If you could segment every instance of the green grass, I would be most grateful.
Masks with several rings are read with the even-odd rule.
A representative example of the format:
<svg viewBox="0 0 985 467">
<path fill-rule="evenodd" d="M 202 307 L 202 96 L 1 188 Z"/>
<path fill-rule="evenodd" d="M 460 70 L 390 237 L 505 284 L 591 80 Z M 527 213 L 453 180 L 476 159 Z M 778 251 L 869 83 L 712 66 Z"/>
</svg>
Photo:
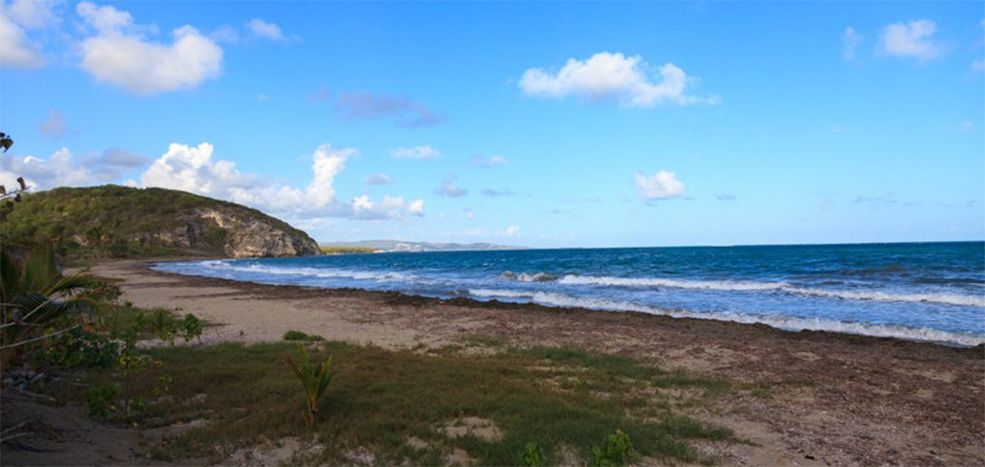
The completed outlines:
<svg viewBox="0 0 985 467">
<path fill-rule="evenodd" d="M 663 401 L 658 388 L 670 384 L 707 393 L 713 382 L 659 371 L 627 358 L 566 348 L 513 349 L 494 355 L 467 355 L 451 352 L 426 355 L 409 351 L 390 351 L 335 342 L 308 344 L 320 358 L 332 355 L 335 377 L 323 401 L 316 431 L 306 429 L 299 414 L 303 406 L 302 389 L 283 364 L 283 353 L 295 351 L 294 344 L 223 344 L 205 348 L 174 347 L 152 350 L 152 356 L 162 364 L 152 366 L 137 383 L 137 393 L 154 393 L 161 374 L 171 374 L 173 401 L 151 406 L 138 422 L 157 426 L 204 417 L 210 424 L 172 439 L 154 451 L 162 460 L 208 457 L 219 463 L 235 448 L 291 436 L 312 438 L 327 448 L 307 462 L 347 463 L 344 451 L 359 447 L 374 453 L 379 463 L 441 464 L 452 448 L 464 449 L 482 465 L 515 465 L 527 444 L 534 441 L 544 448 L 548 463 L 556 462 L 560 445 L 576 448 L 584 460 L 590 458 L 590 448 L 616 429 L 624 429 L 641 455 L 679 462 L 710 462 L 695 451 L 688 441 L 732 439 L 732 432 L 676 413 Z M 492 419 L 505 435 L 499 442 L 488 442 L 470 435 L 449 440 L 438 429 L 447 422 L 466 415 Z M 88 384 L 113 381 L 112 371 L 91 371 Z M 409 435 L 429 442 L 429 447 L 418 451 L 404 443 Z M 209 395 L 204 403 L 190 405 L 182 403 L 200 392 Z M 556 384 L 559 379 L 572 382 L 566 387 Z"/>
</svg>

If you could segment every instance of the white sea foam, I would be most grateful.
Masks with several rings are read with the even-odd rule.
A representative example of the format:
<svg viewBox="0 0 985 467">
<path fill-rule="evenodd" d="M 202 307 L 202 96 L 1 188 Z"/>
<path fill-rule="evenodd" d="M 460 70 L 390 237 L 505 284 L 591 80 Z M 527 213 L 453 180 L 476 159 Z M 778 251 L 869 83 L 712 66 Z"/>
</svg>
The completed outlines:
<svg viewBox="0 0 985 467">
<path fill-rule="evenodd" d="M 790 287 L 782 290 L 792 293 L 815 296 L 860 300 L 908 302 L 922 302 L 981 307 L 985 307 L 985 296 L 979 296 L 948 293 L 934 293 L 902 294 L 888 293 L 877 291 L 853 291 Z"/>
<path fill-rule="evenodd" d="M 532 298 L 535 293 L 533 292 L 528 292 L 512 290 L 490 289 L 469 289 L 469 294 L 476 297 L 487 298 Z"/>
<path fill-rule="evenodd" d="M 709 281 L 650 278 L 622 278 L 616 277 L 566 275 L 557 282 L 569 285 L 594 285 L 643 288 L 658 287 L 731 291 L 766 291 L 773 290 L 792 294 L 858 300 L 927 303 L 934 303 L 966 306 L 985 307 L 985 295 L 969 295 L 953 293 L 918 293 L 914 294 L 898 293 L 891 293 L 873 290 L 860 291 L 798 287 L 782 282 L 726 281 Z"/>
<path fill-rule="evenodd" d="M 695 289 L 727 290 L 740 291 L 774 290 L 783 288 L 789 285 L 782 282 L 725 281 L 706 281 L 653 278 L 625 278 L 615 277 L 566 275 L 560 279 L 558 283 L 577 285 L 593 285 L 635 287 L 665 287 Z"/>
<path fill-rule="evenodd" d="M 558 293 L 479 289 L 469 290 L 472 296 L 490 298 L 498 297 L 527 298 L 532 302 L 547 306 L 583 308 L 608 311 L 633 311 L 674 317 L 726 321 L 750 324 L 764 324 L 780 329 L 792 331 L 808 330 L 825 331 L 881 337 L 890 337 L 918 341 L 926 341 L 971 346 L 985 343 L 985 337 L 924 328 L 839 321 L 820 318 L 805 318 L 776 315 L 755 315 L 726 312 L 712 313 L 702 313 L 684 310 L 664 309 L 637 304 L 632 302 L 573 296 Z"/>
<path fill-rule="evenodd" d="M 198 264 L 208 269 L 236 272 L 256 273 L 305 277 L 352 279 L 359 280 L 392 281 L 409 281 L 414 277 L 398 272 L 381 272 L 305 267 L 292 267 L 270 266 L 255 264 L 243 265 L 233 264 L 223 261 L 213 260 L 211 261 L 204 261 Z"/>
<path fill-rule="evenodd" d="M 500 276 L 505 279 L 514 280 L 522 282 L 548 282 L 556 280 L 557 278 L 550 274 L 542 272 L 534 273 L 523 273 L 517 274 L 510 271 L 505 271 Z"/>
</svg>

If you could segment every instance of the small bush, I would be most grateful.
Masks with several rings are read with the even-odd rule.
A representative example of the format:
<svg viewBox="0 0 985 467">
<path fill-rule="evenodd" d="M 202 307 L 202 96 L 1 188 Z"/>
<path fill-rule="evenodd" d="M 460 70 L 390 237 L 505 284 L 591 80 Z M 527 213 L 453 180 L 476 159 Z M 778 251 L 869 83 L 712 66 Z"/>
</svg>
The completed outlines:
<svg viewBox="0 0 985 467">
<path fill-rule="evenodd" d="M 283 339 L 289 341 L 322 341 L 325 339 L 318 335 L 309 335 L 303 332 L 295 330 L 289 330 L 284 334 Z"/>
<path fill-rule="evenodd" d="M 619 429 L 607 436 L 602 445 L 592 449 L 593 458 L 589 466 L 596 467 L 608 467 L 625 466 L 631 461 L 635 454 L 630 438 L 623 430 Z"/>
<path fill-rule="evenodd" d="M 523 454 L 521 457 L 521 465 L 525 467 L 542 467 L 546 465 L 542 448 L 535 442 L 530 442 L 526 444 Z"/>
<path fill-rule="evenodd" d="M 120 395 L 120 389 L 118 385 L 114 384 L 101 384 L 93 386 L 86 390 L 85 396 L 88 411 L 91 416 L 102 418 L 106 418 L 113 414 L 116 410 L 116 402 Z"/>
<path fill-rule="evenodd" d="M 60 335 L 48 339 L 45 346 L 36 353 L 34 357 L 37 363 L 68 368 L 109 368 L 116 363 L 120 351 L 118 343 L 106 336 L 91 332 L 83 328 L 76 328 Z"/>
<path fill-rule="evenodd" d="M 197 318 L 194 314 L 188 313 L 184 317 L 178 324 L 178 327 L 185 341 L 189 341 L 193 338 L 197 338 L 199 341 L 203 330 L 203 325 L 201 320 Z"/>
</svg>

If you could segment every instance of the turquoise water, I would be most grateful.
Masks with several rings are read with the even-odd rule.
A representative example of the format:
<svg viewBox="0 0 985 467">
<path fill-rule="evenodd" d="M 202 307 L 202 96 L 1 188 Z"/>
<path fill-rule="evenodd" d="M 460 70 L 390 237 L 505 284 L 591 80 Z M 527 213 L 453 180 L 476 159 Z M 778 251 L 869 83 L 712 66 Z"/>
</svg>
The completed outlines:
<svg viewBox="0 0 985 467">
<path fill-rule="evenodd" d="M 788 330 L 815 329 L 966 345 L 985 343 L 985 242 L 964 242 L 952 243 L 649 248 L 579 249 L 367 254 L 293 258 L 196 261 L 159 263 L 155 268 L 169 272 L 255 282 L 332 288 L 349 287 L 445 298 L 458 297 L 617 311 L 629 311 L 766 324 Z"/>
</svg>

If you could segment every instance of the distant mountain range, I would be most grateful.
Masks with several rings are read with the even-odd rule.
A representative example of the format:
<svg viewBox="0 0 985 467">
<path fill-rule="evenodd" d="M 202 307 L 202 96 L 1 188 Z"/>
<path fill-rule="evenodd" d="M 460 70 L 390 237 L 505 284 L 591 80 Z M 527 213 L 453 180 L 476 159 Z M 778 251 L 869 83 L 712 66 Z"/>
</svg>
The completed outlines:
<svg viewBox="0 0 985 467">
<path fill-rule="evenodd" d="M 467 244 L 455 243 L 414 242 L 391 240 L 366 240 L 368 241 L 345 242 L 329 242 L 320 244 L 323 250 L 369 250 L 383 252 L 424 252 L 447 251 L 473 251 L 526 249 L 526 247 L 517 246 L 499 245 L 488 243 L 471 243 Z"/>
</svg>

